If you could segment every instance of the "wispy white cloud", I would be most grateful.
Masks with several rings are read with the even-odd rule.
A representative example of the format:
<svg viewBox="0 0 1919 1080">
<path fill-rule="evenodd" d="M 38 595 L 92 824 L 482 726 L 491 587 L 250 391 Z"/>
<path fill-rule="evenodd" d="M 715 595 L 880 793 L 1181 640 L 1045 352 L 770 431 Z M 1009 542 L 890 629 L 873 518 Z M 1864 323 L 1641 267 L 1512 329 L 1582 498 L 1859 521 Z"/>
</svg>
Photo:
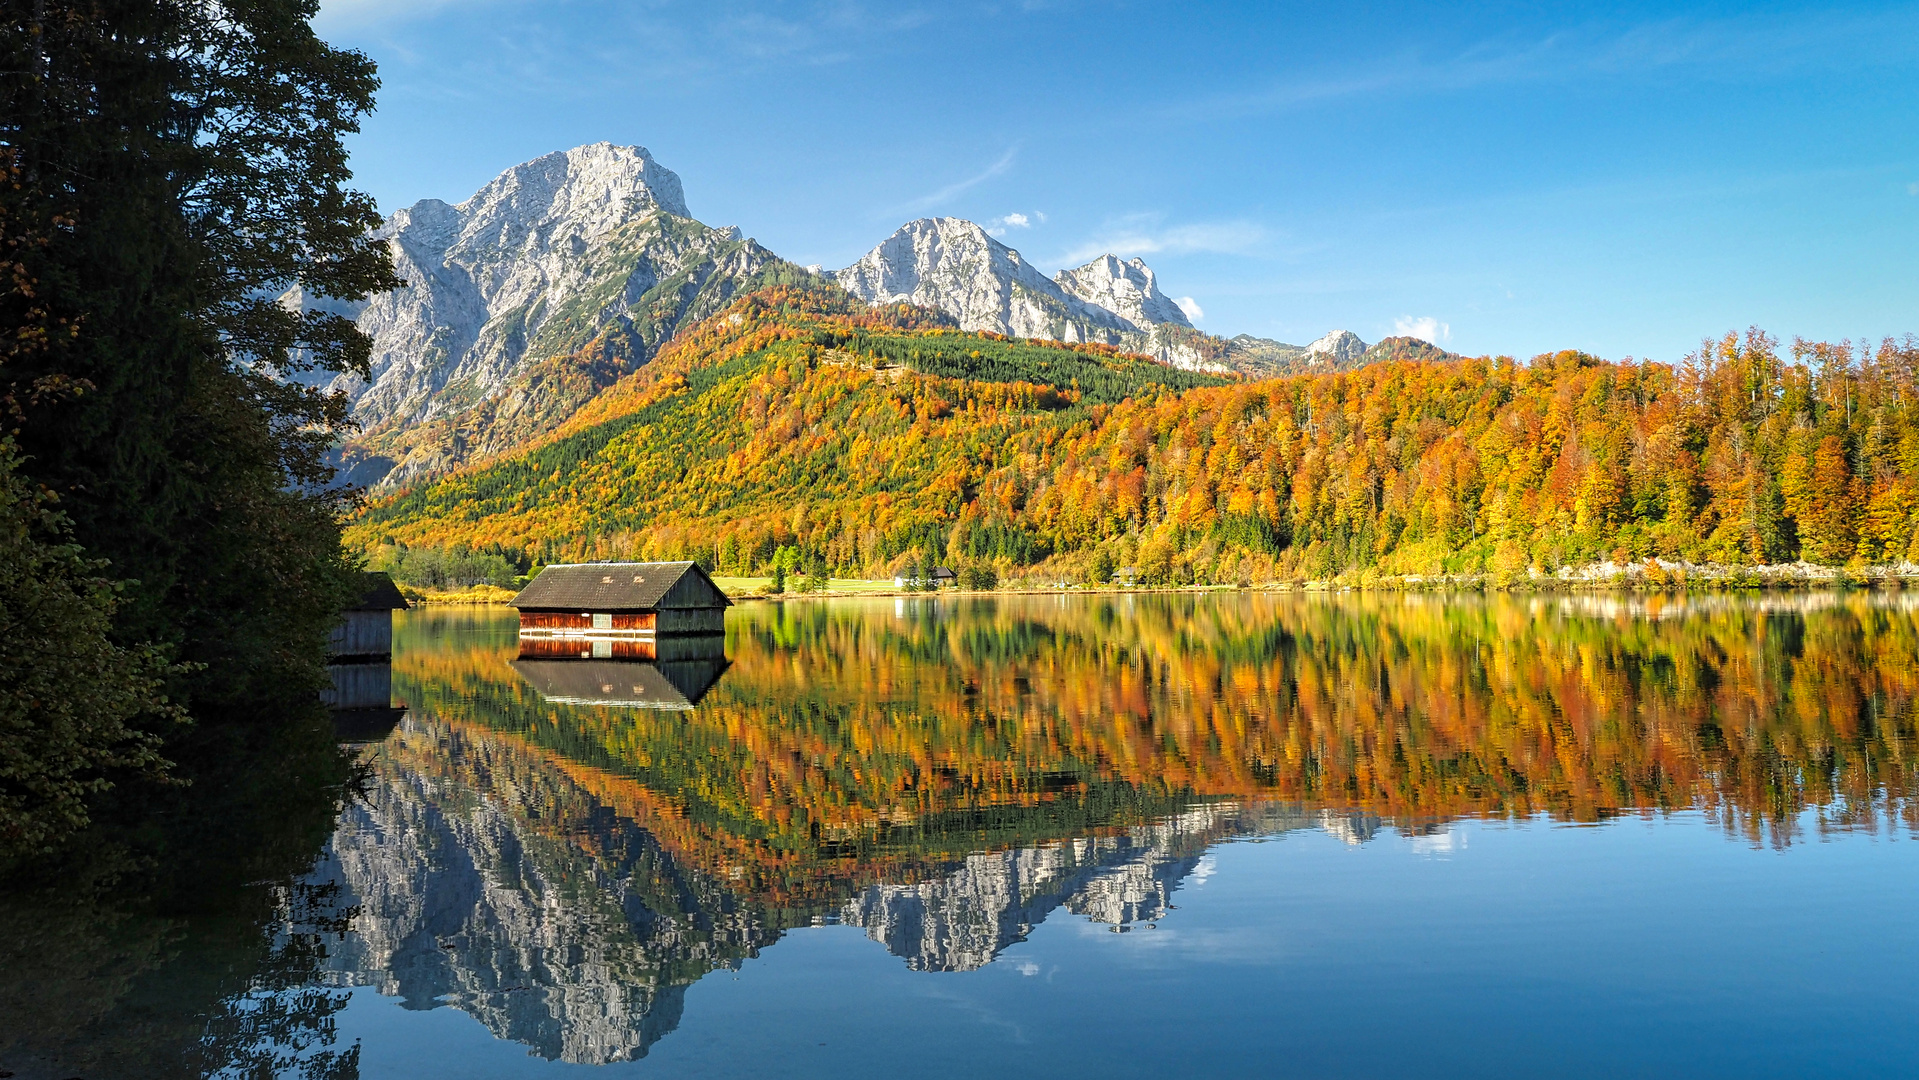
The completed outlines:
<svg viewBox="0 0 1919 1080">
<path fill-rule="evenodd" d="M 1423 317 L 1401 316 L 1394 320 L 1396 333 L 1400 336 L 1407 336 L 1421 339 L 1433 344 L 1437 344 L 1450 339 L 1450 325 L 1430 316 Z"/>
<path fill-rule="evenodd" d="M 1078 265 L 1104 254 L 1131 257 L 1161 253 L 1174 254 L 1206 253 L 1223 254 L 1254 254 L 1266 247 L 1270 239 L 1269 230 L 1256 223 L 1242 220 L 1165 226 L 1161 214 L 1136 214 L 1113 220 L 1087 240 L 1066 252 L 1059 260 L 1063 265 Z"/>
<path fill-rule="evenodd" d="M 950 202 L 954 197 L 1010 170 L 1016 159 L 1019 147 L 1015 144 L 1007 149 L 1001 157 L 976 175 L 948 185 L 905 204 L 905 208 L 916 211 L 931 209 Z"/>
<path fill-rule="evenodd" d="M 1919 54 L 1919 17 L 1910 9 L 1891 9 L 1837 17 L 1830 12 L 1814 9 L 1802 13 L 1750 14 L 1721 19 L 1677 18 L 1648 21 L 1628 26 L 1588 23 L 1533 37 L 1500 35 L 1445 54 L 1422 48 L 1402 49 L 1360 65 L 1344 64 L 1323 74 L 1308 73 L 1260 87 L 1172 102 L 1160 112 L 1167 117 L 1204 121 L 1281 112 L 1351 97 L 1448 92 L 1505 84 L 1644 77 L 1671 70 L 1732 80 L 1808 68 L 1856 68 L 1862 65 L 1909 62 Z"/>
<path fill-rule="evenodd" d="M 1204 318 L 1204 312 L 1199 303 L 1191 296 L 1173 298 L 1173 302 L 1183 311 L 1190 320 L 1197 321 Z"/>
</svg>

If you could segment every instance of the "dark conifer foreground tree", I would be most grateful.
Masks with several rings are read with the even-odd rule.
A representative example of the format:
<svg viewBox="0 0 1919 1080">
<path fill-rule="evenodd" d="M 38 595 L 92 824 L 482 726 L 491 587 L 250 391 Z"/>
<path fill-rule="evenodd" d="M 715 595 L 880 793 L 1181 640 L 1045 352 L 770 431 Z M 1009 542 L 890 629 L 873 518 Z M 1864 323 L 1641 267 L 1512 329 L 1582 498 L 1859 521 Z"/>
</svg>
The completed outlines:
<svg viewBox="0 0 1919 1080">
<path fill-rule="evenodd" d="M 167 692 L 194 715 L 191 726 L 168 725 L 166 753 L 189 771 L 257 744 L 324 678 L 324 635 L 353 584 L 338 525 L 349 494 L 334 487 L 322 454 L 348 422 L 347 402 L 296 377 L 308 371 L 365 370 L 368 345 L 348 319 L 279 302 L 280 295 L 353 299 L 397 285 L 385 248 L 367 235 L 379 218 L 370 198 L 350 191 L 344 138 L 370 108 L 377 83 L 371 60 L 320 42 L 309 26 L 317 0 L 2 0 L 0 12 L 0 257 L 10 278 L 0 285 L 0 394 L 27 479 L 54 497 L 78 545 L 124 582 L 111 632 L 121 646 L 158 646 L 183 664 Z"/>
</svg>

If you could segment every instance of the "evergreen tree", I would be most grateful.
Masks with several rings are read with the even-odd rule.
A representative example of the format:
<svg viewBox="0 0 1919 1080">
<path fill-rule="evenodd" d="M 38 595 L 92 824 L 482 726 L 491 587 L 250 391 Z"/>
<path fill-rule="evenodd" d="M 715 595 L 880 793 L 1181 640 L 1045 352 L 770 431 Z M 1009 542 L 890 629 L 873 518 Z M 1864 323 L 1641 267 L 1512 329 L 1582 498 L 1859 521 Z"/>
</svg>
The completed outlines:
<svg viewBox="0 0 1919 1080">
<path fill-rule="evenodd" d="M 344 138 L 371 107 L 376 78 L 366 57 L 326 46 L 309 28 L 318 0 L 40 0 L 7 3 L 0 18 L 0 241 L 10 281 L 0 301 L 0 388 L 18 439 L 22 475 L 57 496 L 76 543 L 126 583 L 112 616 L 112 636 L 126 648 L 159 647 L 191 665 L 173 667 L 171 691 L 198 720 L 165 751 L 188 771 L 264 743 L 244 732 L 283 724 L 324 679 L 325 635 L 354 587 L 353 563 L 340 546 L 340 521 L 352 494 L 335 488 L 323 455 L 348 425 L 348 402 L 317 388 L 325 372 L 366 371 L 368 343 L 347 318 L 317 309 L 399 285 L 384 247 L 369 236 L 379 217 L 370 198 L 349 191 Z"/>
<path fill-rule="evenodd" d="M 331 489 L 323 454 L 348 423 L 347 402 L 299 378 L 312 371 L 365 370 L 369 342 L 343 316 L 280 305 L 278 294 L 351 300 L 397 284 L 385 249 L 367 235 L 379 219 L 371 199 L 349 192 L 344 139 L 370 107 L 376 82 L 369 59 L 319 42 L 308 25 L 316 0 L 41 0 L 8 6 L 0 75 L 0 135 L 14 180 L 0 195 L 15 230 L 46 236 L 19 259 L 40 303 L 65 332 L 29 355 L 8 357 L 3 382 L 13 388 L 57 382 L 76 391 L 23 403 L 19 439 L 27 473 L 59 494 L 78 542 L 133 581 L 116 621 L 120 637 L 168 643 L 208 667 L 193 690 L 208 703 L 242 704 L 282 680 L 289 663 L 313 682 L 323 637 L 349 578 L 336 525 L 347 495 Z M 21 319 L 16 296 L 7 329 Z"/>
</svg>

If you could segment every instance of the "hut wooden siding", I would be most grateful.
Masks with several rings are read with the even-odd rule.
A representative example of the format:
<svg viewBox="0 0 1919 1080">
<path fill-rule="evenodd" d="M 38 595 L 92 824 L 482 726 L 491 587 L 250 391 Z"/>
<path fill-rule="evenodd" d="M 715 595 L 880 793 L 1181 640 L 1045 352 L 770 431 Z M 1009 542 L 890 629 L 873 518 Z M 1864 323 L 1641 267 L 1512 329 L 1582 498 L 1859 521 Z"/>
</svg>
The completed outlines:
<svg viewBox="0 0 1919 1080">
<path fill-rule="evenodd" d="M 392 611 L 406 609 L 409 605 L 386 573 L 370 572 L 364 575 L 363 594 L 343 613 L 341 621 L 330 631 L 328 648 L 330 656 L 337 659 L 390 657 L 392 649 Z"/>
<path fill-rule="evenodd" d="M 520 627 L 529 629 L 570 630 L 584 633 L 596 629 L 592 613 L 581 613 L 538 611 L 522 611 L 520 618 Z M 628 613 L 624 612 L 611 612 L 608 621 L 610 625 L 597 628 L 627 631 L 657 631 L 657 612 Z"/>
<path fill-rule="evenodd" d="M 511 603 L 520 611 L 521 633 L 534 636 L 584 636 L 602 634 L 695 634 L 724 632 L 724 611 L 731 603 L 703 570 L 690 561 L 665 563 L 599 563 L 565 564 L 546 567 Z"/>
</svg>

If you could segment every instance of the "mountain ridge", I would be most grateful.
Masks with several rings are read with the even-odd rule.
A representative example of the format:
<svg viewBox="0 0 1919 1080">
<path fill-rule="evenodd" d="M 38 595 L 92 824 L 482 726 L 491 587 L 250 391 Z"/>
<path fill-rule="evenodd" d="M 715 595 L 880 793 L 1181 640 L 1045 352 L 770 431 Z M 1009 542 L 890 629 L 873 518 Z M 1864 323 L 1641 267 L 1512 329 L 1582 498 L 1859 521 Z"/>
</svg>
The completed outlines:
<svg viewBox="0 0 1919 1080">
<path fill-rule="evenodd" d="M 1244 336 L 1230 340 L 1197 329 L 1143 260 L 1107 254 L 1049 277 L 975 223 L 954 217 L 909 221 L 848 268 L 832 272 L 791 264 L 732 227 L 713 228 L 692 218 L 679 176 L 641 147 L 600 142 L 559 151 L 510 167 L 457 205 L 428 198 L 393 213 L 380 231 L 409 286 L 350 306 L 289 292 L 282 302 L 347 314 L 373 339 L 368 377 L 336 376 L 327 385 L 347 396 L 361 430 L 334 453 L 346 482 L 378 491 L 396 490 L 528 443 L 555 430 L 593 397 L 647 362 L 680 330 L 722 309 L 735 296 L 769 286 L 830 281 L 871 306 L 906 302 L 945 313 L 959 328 L 1026 339 L 1103 345 L 1185 370 L 1262 377 L 1353 365 L 1367 346 L 1348 333 L 1337 347 L 1301 347 Z"/>
</svg>

